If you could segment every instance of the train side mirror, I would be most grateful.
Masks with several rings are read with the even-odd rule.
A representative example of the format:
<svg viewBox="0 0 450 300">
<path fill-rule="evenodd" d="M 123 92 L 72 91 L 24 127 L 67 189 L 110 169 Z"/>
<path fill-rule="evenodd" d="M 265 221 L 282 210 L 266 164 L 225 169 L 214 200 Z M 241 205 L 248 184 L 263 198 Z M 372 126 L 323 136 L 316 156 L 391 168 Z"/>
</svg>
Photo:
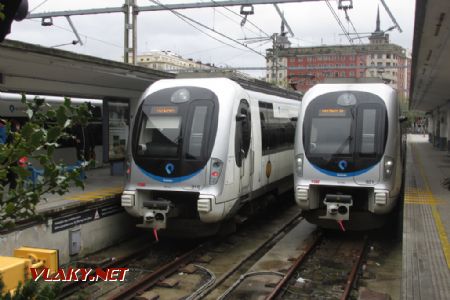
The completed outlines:
<svg viewBox="0 0 450 300">
<path fill-rule="evenodd" d="M 399 122 L 402 123 L 408 120 L 409 119 L 405 116 L 403 115 L 399 117 Z"/>
<path fill-rule="evenodd" d="M 244 120 L 248 117 L 244 114 L 239 114 L 237 115 L 236 116 L 236 121 L 239 122 Z"/>
</svg>

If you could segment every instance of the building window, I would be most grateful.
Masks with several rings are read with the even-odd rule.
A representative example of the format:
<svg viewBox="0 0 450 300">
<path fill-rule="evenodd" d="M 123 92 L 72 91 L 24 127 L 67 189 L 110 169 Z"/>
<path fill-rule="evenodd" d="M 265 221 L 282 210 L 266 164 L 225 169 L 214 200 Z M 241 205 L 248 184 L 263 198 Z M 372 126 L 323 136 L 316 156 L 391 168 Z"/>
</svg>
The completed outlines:
<svg viewBox="0 0 450 300">
<path fill-rule="evenodd" d="M 384 56 L 382 54 L 378 54 L 377 57 L 379 59 L 380 59 Z"/>
<path fill-rule="evenodd" d="M 378 62 L 377 65 L 378 66 L 382 66 L 383 65 L 382 62 Z"/>
<path fill-rule="evenodd" d="M 386 58 L 389 59 L 391 58 L 391 55 L 390 54 L 386 54 Z"/>
</svg>

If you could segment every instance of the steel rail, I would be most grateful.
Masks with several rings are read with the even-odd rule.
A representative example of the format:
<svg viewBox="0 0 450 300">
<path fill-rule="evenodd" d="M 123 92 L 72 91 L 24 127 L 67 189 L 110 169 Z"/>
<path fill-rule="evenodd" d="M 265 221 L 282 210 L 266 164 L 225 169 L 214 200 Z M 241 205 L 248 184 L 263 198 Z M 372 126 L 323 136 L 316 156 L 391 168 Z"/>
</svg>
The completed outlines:
<svg viewBox="0 0 450 300">
<path fill-rule="evenodd" d="M 234 274 L 247 262 L 253 258 L 258 255 L 258 253 L 264 249 L 269 247 L 274 240 L 280 239 L 291 229 L 303 220 L 300 213 L 298 213 L 285 225 L 280 229 L 276 231 L 273 235 L 257 248 L 253 250 L 250 254 L 243 258 L 240 262 L 227 272 L 222 275 L 211 287 L 199 295 L 199 298 L 201 299 L 209 294 L 221 284 L 230 277 Z"/>
<path fill-rule="evenodd" d="M 112 259 L 103 264 L 95 267 L 110 268 L 114 267 L 121 266 L 135 258 L 141 256 L 147 252 L 151 248 L 151 244 L 143 247 L 136 251 L 131 252 L 131 253 L 113 260 Z M 70 295 L 71 295 L 81 288 L 91 284 L 95 284 L 97 282 L 83 281 L 71 281 L 63 285 L 60 293 L 57 298 L 60 299 L 64 299 Z"/>
<path fill-rule="evenodd" d="M 345 287 L 344 292 L 340 299 L 342 300 L 346 300 L 349 296 L 352 288 L 352 286 L 356 278 L 357 273 L 364 253 L 368 242 L 367 236 L 366 238 L 365 236 L 362 246 L 355 263 L 354 264 L 347 280 L 346 286 Z"/>
<path fill-rule="evenodd" d="M 266 300 L 271 300 L 275 298 L 281 291 L 283 287 L 284 287 L 294 274 L 295 270 L 303 263 L 304 263 L 305 259 L 312 251 L 318 245 L 322 238 L 322 235 L 319 235 L 296 260 L 292 266 L 289 269 L 285 276 L 280 281 L 272 291 L 265 299 Z"/>
<path fill-rule="evenodd" d="M 187 264 L 195 259 L 196 255 L 198 255 L 203 249 L 203 245 L 200 246 L 188 252 L 177 258 L 171 262 L 163 266 L 151 273 L 143 277 L 132 285 L 128 286 L 122 290 L 108 298 L 109 300 L 113 300 L 132 299 L 137 294 L 146 290 L 152 287 L 158 283 L 162 279 L 167 277 L 172 274 L 178 270 L 180 266 Z"/>
</svg>

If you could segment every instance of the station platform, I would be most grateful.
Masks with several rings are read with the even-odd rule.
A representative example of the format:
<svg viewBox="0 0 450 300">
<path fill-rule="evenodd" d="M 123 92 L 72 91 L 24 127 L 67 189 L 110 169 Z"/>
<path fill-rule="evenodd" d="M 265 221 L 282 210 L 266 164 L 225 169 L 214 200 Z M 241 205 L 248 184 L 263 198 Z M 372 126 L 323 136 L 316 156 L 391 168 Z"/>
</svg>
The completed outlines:
<svg viewBox="0 0 450 300">
<path fill-rule="evenodd" d="M 47 200 L 42 200 L 37 206 L 38 213 L 43 214 L 52 213 L 70 209 L 88 204 L 93 202 L 106 201 L 119 198 L 123 190 L 124 180 L 124 176 L 110 176 L 110 167 L 102 167 L 85 171 L 86 177 L 84 181 L 84 190 L 78 187 L 71 187 L 69 193 L 62 196 L 55 194 L 47 194 L 43 196 Z"/>
<path fill-rule="evenodd" d="M 450 154 L 446 151 L 440 151 L 428 142 L 428 136 L 415 134 L 409 134 L 407 138 L 407 153 L 404 202 L 403 245 L 402 294 L 402 299 L 450 299 L 450 247 L 449 243 L 450 223 L 450 191 L 443 184 L 443 180 L 450 177 Z"/>
<path fill-rule="evenodd" d="M 114 245 L 138 234 L 134 218 L 127 214 L 121 206 L 121 195 L 123 190 L 124 176 L 111 176 L 109 167 L 86 170 L 85 174 L 84 189 L 73 186 L 67 194 L 61 195 L 47 194 L 43 196 L 48 200 L 41 200 L 37 207 L 37 211 L 41 218 L 36 218 L 17 223 L 14 227 L 0 231 L 0 256 L 12 256 L 16 248 L 24 246 L 51 249 L 58 249 L 59 264 L 66 264 L 86 255 Z"/>
</svg>

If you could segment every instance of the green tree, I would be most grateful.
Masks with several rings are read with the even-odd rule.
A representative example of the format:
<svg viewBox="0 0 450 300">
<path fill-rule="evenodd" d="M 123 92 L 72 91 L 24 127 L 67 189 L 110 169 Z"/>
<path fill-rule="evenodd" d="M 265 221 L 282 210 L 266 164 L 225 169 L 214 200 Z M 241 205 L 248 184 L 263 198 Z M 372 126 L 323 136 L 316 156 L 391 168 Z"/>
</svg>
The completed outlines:
<svg viewBox="0 0 450 300">
<path fill-rule="evenodd" d="M 86 104 L 73 106 L 68 97 L 62 104 L 56 107 L 51 107 L 41 98 L 36 98 L 32 101 L 27 101 L 24 94 L 21 101 L 27 106 L 26 112 L 29 120 L 22 128 L 12 133 L 10 143 L 0 144 L 0 230 L 14 225 L 17 220 L 24 220 L 36 217 L 35 207 L 43 198 L 44 194 L 49 193 L 62 195 L 66 193 L 71 184 L 84 188 L 83 181 L 79 179 L 81 168 L 86 167 L 86 163 L 74 171 L 69 172 L 63 163 L 57 162 L 53 159 L 53 154 L 58 145 L 58 140 L 72 138 L 69 132 L 70 128 L 76 125 L 85 126 L 91 115 L 90 110 Z M 30 179 L 31 173 L 30 168 L 18 165 L 19 160 L 24 156 L 39 161 L 44 175 L 33 185 Z M 16 188 L 9 188 L 8 175 L 14 174 L 16 179 Z M 7 122 L 5 131 L 10 132 L 11 124 Z"/>
</svg>

